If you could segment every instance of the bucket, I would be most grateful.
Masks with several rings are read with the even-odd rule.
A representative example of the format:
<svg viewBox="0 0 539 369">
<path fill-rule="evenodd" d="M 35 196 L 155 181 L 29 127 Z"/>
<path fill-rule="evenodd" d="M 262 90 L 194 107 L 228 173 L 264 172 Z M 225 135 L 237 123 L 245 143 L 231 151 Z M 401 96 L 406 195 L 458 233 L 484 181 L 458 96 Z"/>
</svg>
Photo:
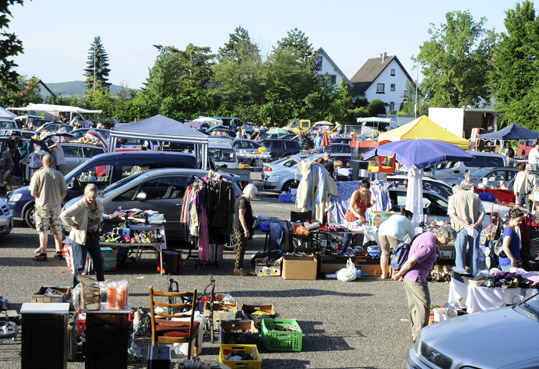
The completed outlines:
<svg viewBox="0 0 539 369">
<path fill-rule="evenodd" d="M 203 337 L 204 333 L 204 328 L 206 324 L 206 319 L 202 313 L 195 311 L 194 321 L 198 321 L 200 323 L 199 328 L 197 340 L 198 340 L 198 345 L 199 349 L 198 354 L 200 355 L 202 352 Z M 188 352 L 188 343 L 176 343 L 172 346 L 176 355 L 180 355 L 187 356 Z M 187 317 L 185 318 L 173 318 L 170 320 L 187 321 L 191 318 Z M 192 348 L 192 354 L 194 352 Z"/>
</svg>

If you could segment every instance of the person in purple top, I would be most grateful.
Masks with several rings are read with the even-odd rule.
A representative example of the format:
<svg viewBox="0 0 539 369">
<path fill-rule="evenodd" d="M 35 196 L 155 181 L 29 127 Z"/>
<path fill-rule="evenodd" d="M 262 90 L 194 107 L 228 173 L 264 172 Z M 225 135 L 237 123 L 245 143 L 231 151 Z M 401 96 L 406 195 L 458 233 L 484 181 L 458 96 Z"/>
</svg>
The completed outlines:
<svg viewBox="0 0 539 369">
<path fill-rule="evenodd" d="M 407 261 L 397 273 L 391 279 L 398 280 L 403 276 L 405 289 L 407 297 L 412 327 L 412 338 L 415 343 L 421 329 L 428 324 L 430 312 L 430 295 L 427 284 L 427 278 L 436 260 L 436 247 L 445 245 L 456 238 L 456 232 L 451 226 L 446 224 L 437 228 L 434 233 L 429 231 L 419 235 L 413 241 L 411 245 Z"/>
<path fill-rule="evenodd" d="M 505 257 L 499 256 L 499 265 L 503 270 L 508 269 L 511 267 L 517 267 L 521 265 L 520 244 L 520 238 L 515 229 L 517 227 L 522 223 L 523 213 L 521 209 L 517 208 L 512 208 L 509 212 L 510 219 L 508 225 L 504 228 L 502 236 L 503 238 L 503 246 L 502 248 L 505 254 Z"/>
</svg>

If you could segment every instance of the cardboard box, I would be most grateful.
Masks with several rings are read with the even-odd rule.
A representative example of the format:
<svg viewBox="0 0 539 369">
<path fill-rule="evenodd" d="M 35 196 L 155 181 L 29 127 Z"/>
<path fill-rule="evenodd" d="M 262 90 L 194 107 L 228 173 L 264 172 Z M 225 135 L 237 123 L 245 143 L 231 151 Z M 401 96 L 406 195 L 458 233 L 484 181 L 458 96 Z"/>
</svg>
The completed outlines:
<svg viewBox="0 0 539 369">
<path fill-rule="evenodd" d="M 320 255 L 319 257 L 318 273 L 323 275 L 328 274 L 332 274 L 341 269 L 346 267 L 347 259 L 351 258 L 357 268 L 360 268 L 360 265 L 367 263 L 368 258 L 364 256 L 355 256 L 333 255 Z"/>
<path fill-rule="evenodd" d="M 281 264 L 268 266 L 267 264 L 263 263 L 257 263 L 255 267 L 255 269 L 257 276 L 281 276 Z"/>
<path fill-rule="evenodd" d="M 380 277 L 382 274 L 382 272 L 380 264 L 362 264 L 355 266 L 359 269 L 361 269 L 361 273 L 363 274 L 367 274 L 371 277 Z M 388 270 L 391 270 L 390 266 Z"/>
<path fill-rule="evenodd" d="M 218 329 L 220 321 L 225 320 L 236 320 L 238 312 L 238 307 L 237 302 L 231 303 L 224 303 L 214 302 L 213 307 L 213 317 L 214 329 Z M 204 304 L 204 316 L 209 318 L 211 314 L 210 305 L 209 301 Z"/>
<path fill-rule="evenodd" d="M 313 255 L 305 257 L 288 255 L 283 257 L 282 278 L 286 280 L 315 280 L 317 273 L 317 258 Z"/>
<path fill-rule="evenodd" d="M 276 313 L 273 304 L 243 304 L 242 307 L 242 312 L 244 316 L 253 321 L 258 322 L 265 318 L 276 318 Z M 263 312 L 266 314 L 259 314 L 256 312 Z"/>
<path fill-rule="evenodd" d="M 31 302 L 42 303 L 60 303 L 67 302 L 71 300 L 71 288 L 66 286 L 41 286 L 32 296 Z M 50 288 L 55 292 L 52 294 L 45 293 Z"/>
<path fill-rule="evenodd" d="M 255 326 L 254 321 L 250 320 L 244 320 L 240 321 L 221 321 L 221 326 L 219 336 L 221 344 L 260 344 L 260 334 L 259 330 Z"/>
</svg>

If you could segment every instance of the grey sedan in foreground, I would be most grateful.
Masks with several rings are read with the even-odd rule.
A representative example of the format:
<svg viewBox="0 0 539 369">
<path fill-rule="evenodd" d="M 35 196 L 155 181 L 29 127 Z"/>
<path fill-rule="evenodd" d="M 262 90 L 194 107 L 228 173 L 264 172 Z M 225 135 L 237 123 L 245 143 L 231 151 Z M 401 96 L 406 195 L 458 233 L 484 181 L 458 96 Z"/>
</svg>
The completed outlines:
<svg viewBox="0 0 539 369">
<path fill-rule="evenodd" d="M 523 369 L 539 368 L 539 294 L 520 304 L 512 307 L 507 307 L 476 314 L 465 315 L 449 319 L 423 328 L 413 348 L 409 350 L 407 357 L 408 365 L 412 368 L 472 369 L 476 368 Z"/>
</svg>

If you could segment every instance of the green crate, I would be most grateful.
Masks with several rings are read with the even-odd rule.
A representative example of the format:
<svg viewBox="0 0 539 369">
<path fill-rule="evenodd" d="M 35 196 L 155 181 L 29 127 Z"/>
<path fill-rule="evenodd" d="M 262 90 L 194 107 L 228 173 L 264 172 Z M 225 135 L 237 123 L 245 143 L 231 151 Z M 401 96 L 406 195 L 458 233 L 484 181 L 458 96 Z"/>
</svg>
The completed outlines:
<svg viewBox="0 0 539 369">
<path fill-rule="evenodd" d="M 302 331 L 296 320 L 290 319 L 263 319 L 261 326 L 261 339 L 267 351 L 302 351 Z M 286 325 L 290 325 L 299 329 L 298 331 L 286 331 L 282 330 Z"/>
</svg>

